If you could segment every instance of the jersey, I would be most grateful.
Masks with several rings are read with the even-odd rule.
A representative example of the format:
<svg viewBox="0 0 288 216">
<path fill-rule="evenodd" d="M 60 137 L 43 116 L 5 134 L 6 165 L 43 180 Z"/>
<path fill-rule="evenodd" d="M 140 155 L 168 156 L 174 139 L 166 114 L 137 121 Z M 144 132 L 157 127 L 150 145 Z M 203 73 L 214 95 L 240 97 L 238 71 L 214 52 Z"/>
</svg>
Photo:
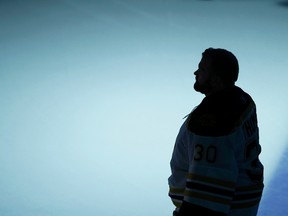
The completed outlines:
<svg viewBox="0 0 288 216">
<path fill-rule="evenodd" d="M 176 140 L 170 164 L 172 173 L 168 180 L 170 189 L 169 195 L 176 207 L 176 211 L 182 216 L 187 215 L 191 211 L 193 216 L 202 215 L 206 212 L 211 216 L 216 215 L 239 216 L 256 216 L 264 187 L 263 180 L 263 166 L 259 159 L 259 155 L 261 151 L 261 147 L 259 143 L 259 133 L 256 110 L 256 106 L 252 98 L 240 88 L 235 86 L 204 98 L 202 102 L 191 112 L 181 127 Z"/>
</svg>

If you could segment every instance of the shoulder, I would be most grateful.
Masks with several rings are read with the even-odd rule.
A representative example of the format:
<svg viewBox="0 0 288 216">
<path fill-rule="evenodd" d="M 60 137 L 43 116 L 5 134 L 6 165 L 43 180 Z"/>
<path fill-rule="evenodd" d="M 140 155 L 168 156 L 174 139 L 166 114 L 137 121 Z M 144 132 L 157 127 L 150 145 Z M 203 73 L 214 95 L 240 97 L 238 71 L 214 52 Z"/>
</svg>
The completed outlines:
<svg viewBox="0 0 288 216">
<path fill-rule="evenodd" d="M 214 95 L 209 96 L 205 97 L 198 107 L 190 114 L 187 120 L 187 127 L 190 131 L 200 135 L 209 136 L 221 136 L 226 135 L 232 132 L 235 128 L 241 118 L 248 108 L 256 105 L 251 97 L 251 96 L 238 87 L 235 87 L 228 89 Z"/>
</svg>

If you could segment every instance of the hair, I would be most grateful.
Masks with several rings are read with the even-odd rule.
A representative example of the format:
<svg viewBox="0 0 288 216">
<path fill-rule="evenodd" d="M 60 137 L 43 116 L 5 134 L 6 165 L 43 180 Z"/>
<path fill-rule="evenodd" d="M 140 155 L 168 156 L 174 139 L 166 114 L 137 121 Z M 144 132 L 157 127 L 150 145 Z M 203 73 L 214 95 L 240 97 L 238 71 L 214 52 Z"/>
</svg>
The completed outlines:
<svg viewBox="0 0 288 216">
<path fill-rule="evenodd" d="M 212 48 L 208 48 L 202 53 L 202 57 L 204 58 L 208 57 L 211 61 L 211 65 L 213 73 L 221 78 L 225 84 L 230 85 L 234 85 L 238 78 L 239 70 L 239 66 L 238 61 L 234 54 L 224 49 L 216 48 L 218 49 Z"/>
</svg>

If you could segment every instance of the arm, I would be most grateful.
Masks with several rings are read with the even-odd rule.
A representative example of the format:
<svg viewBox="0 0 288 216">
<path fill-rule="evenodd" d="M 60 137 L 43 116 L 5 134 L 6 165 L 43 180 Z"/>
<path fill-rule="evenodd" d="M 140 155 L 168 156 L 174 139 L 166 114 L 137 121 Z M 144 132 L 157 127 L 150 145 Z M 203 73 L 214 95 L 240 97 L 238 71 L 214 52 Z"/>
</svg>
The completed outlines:
<svg viewBox="0 0 288 216">
<path fill-rule="evenodd" d="M 186 185 L 186 179 L 189 169 L 189 160 L 188 156 L 187 143 L 185 140 L 187 129 L 184 123 L 180 129 L 180 130 L 177 136 L 172 156 L 170 163 L 171 171 L 172 173 L 168 180 L 169 186 L 169 195 L 173 203 L 176 207 L 177 212 L 182 204 L 183 199 L 184 197 L 184 193 Z"/>
</svg>

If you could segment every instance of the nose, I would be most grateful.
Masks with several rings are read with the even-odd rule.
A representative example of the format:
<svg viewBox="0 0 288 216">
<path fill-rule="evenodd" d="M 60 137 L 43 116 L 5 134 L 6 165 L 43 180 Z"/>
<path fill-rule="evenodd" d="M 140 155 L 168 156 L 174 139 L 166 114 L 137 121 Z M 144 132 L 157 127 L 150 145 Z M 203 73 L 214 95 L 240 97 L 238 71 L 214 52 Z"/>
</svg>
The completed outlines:
<svg viewBox="0 0 288 216">
<path fill-rule="evenodd" d="M 197 75 L 199 70 L 197 69 L 194 73 L 194 75 Z"/>
</svg>

